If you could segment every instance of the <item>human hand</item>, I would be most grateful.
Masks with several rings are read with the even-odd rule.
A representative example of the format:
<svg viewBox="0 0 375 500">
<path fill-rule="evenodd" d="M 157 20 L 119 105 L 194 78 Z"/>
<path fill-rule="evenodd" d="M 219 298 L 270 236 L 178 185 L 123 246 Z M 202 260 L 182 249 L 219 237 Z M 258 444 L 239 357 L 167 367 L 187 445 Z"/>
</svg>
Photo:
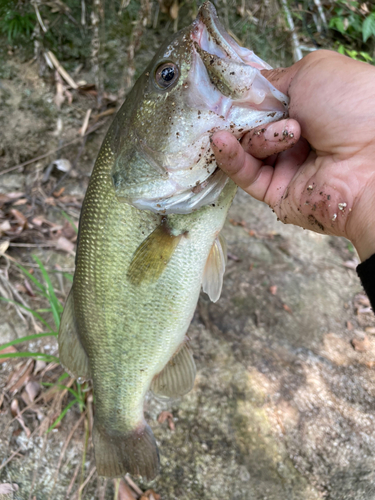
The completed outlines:
<svg viewBox="0 0 375 500">
<path fill-rule="evenodd" d="M 290 223 L 325 234 L 343 236 L 352 241 L 363 261 L 375 253 L 375 68 L 368 64 L 353 60 L 334 52 L 321 50 L 310 54 L 289 68 L 262 72 L 274 86 L 290 97 L 289 119 L 258 128 L 248 133 L 240 143 L 228 132 L 219 132 L 213 135 L 213 148 L 218 164 L 238 185 L 255 198 L 265 202 L 272 208 L 283 223 Z"/>
</svg>

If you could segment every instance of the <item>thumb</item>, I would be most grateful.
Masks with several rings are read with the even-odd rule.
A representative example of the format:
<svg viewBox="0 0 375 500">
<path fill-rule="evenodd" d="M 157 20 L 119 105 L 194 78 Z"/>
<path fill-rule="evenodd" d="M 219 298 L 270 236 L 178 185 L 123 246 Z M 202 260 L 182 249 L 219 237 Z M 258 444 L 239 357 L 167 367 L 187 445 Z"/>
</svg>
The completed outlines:
<svg viewBox="0 0 375 500">
<path fill-rule="evenodd" d="M 298 63 L 297 63 L 288 68 L 280 68 L 269 70 L 262 70 L 261 72 L 264 77 L 277 89 L 287 95 L 289 95 L 288 91 L 292 80 L 298 70 Z"/>
</svg>

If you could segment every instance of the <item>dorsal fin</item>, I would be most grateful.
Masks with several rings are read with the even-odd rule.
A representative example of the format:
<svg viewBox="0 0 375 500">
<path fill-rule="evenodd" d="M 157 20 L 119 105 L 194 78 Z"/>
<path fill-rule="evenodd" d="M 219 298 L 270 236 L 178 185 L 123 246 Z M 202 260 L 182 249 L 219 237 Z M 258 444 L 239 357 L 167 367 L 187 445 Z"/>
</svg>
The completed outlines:
<svg viewBox="0 0 375 500">
<path fill-rule="evenodd" d="M 189 392 L 193 388 L 196 372 L 196 368 L 192 352 L 187 340 L 183 344 L 163 369 L 153 380 L 151 384 L 151 391 L 157 396 L 165 398 L 178 398 Z"/>
<path fill-rule="evenodd" d="M 165 269 L 175 250 L 184 232 L 177 235 L 172 234 L 167 222 L 167 218 L 163 217 L 161 224 L 140 244 L 134 254 L 127 273 L 128 277 L 133 284 L 139 285 L 143 282 L 151 282 L 156 281 Z"/>
<path fill-rule="evenodd" d="M 224 274 L 227 261 L 227 245 L 224 237 L 220 234 L 215 240 L 213 244 L 205 266 L 202 282 L 202 288 L 204 292 L 208 294 L 211 301 L 215 302 L 220 298 L 222 287 Z"/>
<path fill-rule="evenodd" d="M 74 311 L 74 307 L 73 288 L 72 288 L 68 296 L 61 319 L 58 337 L 60 364 L 67 370 L 67 372 L 78 379 L 80 378 L 82 382 L 90 378 L 89 360 L 80 340 L 76 326 Z"/>
</svg>

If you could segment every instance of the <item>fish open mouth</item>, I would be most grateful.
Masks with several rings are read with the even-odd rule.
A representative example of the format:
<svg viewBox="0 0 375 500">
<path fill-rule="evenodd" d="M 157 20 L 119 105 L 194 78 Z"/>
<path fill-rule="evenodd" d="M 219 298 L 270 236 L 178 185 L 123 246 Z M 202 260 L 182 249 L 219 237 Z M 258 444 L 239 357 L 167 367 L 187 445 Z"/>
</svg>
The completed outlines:
<svg viewBox="0 0 375 500">
<path fill-rule="evenodd" d="M 279 119 L 286 114 L 288 104 L 284 95 L 270 85 L 265 78 L 260 75 L 259 70 L 272 68 L 250 50 L 239 46 L 235 41 L 225 30 L 218 18 L 215 7 L 209 2 L 205 2 L 199 10 L 197 18 L 191 27 L 190 36 L 195 50 L 193 68 L 190 72 L 193 79 L 190 83 L 190 88 L 196 89 L 192 94 L 192 107 L 198 102 L 227 122 L 227 127 L 237 138 L 241 138 L 247 131 L 254 127 L 255 120 L 242 126 L 235 123 L 238 116 L 238 110 L 242 108 L 241 114 L 247 114 L 246 109 L 262 111 L 271 111 L 270 117 L 264 119 L 263 123 L 269 122 L 277 114 Z M 215 203 L 229 179 L 212 161 L 213 154 L 207 136 L 207 150 L 198 163 L 206 169 L 208 175 L 193 187 L 176 194 L 169 198 L 163 200 L 158 204 L 168 213 L 189 213 L 206 205 Z M 211 129 L 209 136 L 216 131 Z"/>
<path fill-rule="evenodd" d="M 205 2 L 200 9 L 196 21 L 196 25 L 192 32 L 192 38 L 198 45 L 201 49 L 210 54 L 222 58 L 228 58 L 242 64 L 248 64 L 260 70 L 265 69 L 272 69 L 272 67 L 255 55 L 253 51 L 242 47 L 236 43 L 234 39 L 226 32 L 219 19 L 215 7 L 209 2 Z"/>
<path fill-rule="evenodd" d="M 226 31 L 219 20 L 214 6 L 210 2 L 206 2 L 200 7 L 197 17 L 184 36 L 188 36 L 192 57 L 191 67 L 182 87 L 187 89 L 182 99 L 189 109 L 197 113 L 196 120 L 197 130 L 195 138 L 188 146 L 193 159 L 191 163 L 178 163 L 178 168 L 171 162 L 171 167 L 167 169 L 164 157 L 164 167 L 168 175 L 165 181 L 170 191 L 160 198 L 146 197 L 132 198 L 131 203 L 137 208 L 164 214 L 188 214 L 204 206 L 215 203 L 229 180 L 225 173 L 217 167 L 210 143 L 210 137 L 215 131 L 228 130 L 238 139 L 254 128 L 280 119 L 287 116 L 288 98 L 276 89 L 261 75 L 260 70 L 273 69 L 250 50 L 239 45 Z M 143 147 L 142 155 L 147 153 Z M 155 151 L 150 155 L 155 156 Z"/>
<path fill-rule="evenodd" d="M 232 107 L 240 106 L 263 111 L 278 111 L 286 115 L 288 108 L 288 101 L 285 95 L 272 86 L 259 72 L 265 69 L 273 69 L 270 65 L 266 63 L 250 50 L 239 45 L 225 30 L 219 20 L 214 6 L 209 2 L 205 2 L 201 7 L 191 33 L 191 38 L 195 46 L 196 56 L 202 62 L 196 62 L 196 66 L 204 66 L 210 81 L 222 95 L 221 103 L 213 111 L 227 118 Z"/>
</svg>

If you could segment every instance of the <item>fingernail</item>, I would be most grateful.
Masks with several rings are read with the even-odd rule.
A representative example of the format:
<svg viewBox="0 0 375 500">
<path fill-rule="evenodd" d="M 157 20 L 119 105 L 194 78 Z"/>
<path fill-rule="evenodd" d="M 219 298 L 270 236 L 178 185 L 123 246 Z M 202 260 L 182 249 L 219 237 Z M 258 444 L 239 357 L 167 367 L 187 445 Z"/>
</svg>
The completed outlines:
<svg viewBox="0 0 375 500">
<path fill-rule="evenodd" d="M 264 133 L 264 139 L 271 142 L 275 142 L 288 141 L 293 139 L 294 137 L 294 133 L 288 130 L 288 128 L 284 128 L 283 130 L 280 130 L 280 123 L 277 123 L 269 125 Z"/>
</svg>

